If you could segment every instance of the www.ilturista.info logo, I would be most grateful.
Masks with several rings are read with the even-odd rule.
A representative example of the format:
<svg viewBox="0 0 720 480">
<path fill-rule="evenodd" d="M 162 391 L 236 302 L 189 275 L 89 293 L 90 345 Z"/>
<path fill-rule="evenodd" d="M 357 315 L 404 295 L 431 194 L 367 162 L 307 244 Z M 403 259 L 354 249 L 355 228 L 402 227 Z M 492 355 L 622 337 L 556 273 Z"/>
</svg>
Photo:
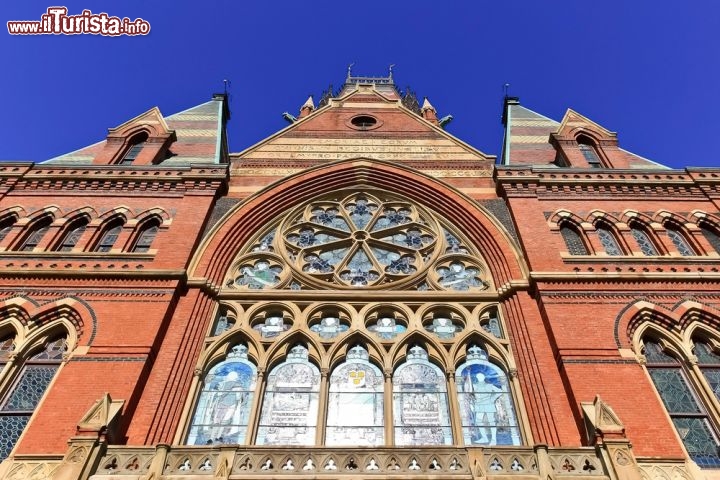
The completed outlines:
<svg viewBox="0 0 720 480">
<path fill-rule="evenodd" d="M 110 36 L 131 35 L 147 35 L 150 31 L 150 24 L 141 18 L 133 20 L 111 16 L 105 13 L 94 14 L 89 10 L 84 10 L 78 15 L 67 15 L 67 7 L 49 7 L 46 13 L 42 15 L 40 21 L 7 21 L 8 32 L 13 35 L 35 35 L 52 34 L 59 35 L 90 34 Z"/>
</svg>

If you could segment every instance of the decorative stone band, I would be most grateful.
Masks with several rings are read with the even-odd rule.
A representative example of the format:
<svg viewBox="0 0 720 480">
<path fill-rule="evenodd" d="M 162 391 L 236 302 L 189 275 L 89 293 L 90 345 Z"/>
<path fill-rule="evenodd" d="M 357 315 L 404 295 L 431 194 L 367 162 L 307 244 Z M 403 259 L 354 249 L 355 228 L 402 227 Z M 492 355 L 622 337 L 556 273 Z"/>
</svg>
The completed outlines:
<svg viewBox="0 0 720 480">
<path fill-rule="evenodd" d="M 521 476 L 545 480 L 547 476 L 610 479 L 614 476 L 608 472 L 592 447 L 573 448 L 519 447 L 481 448 L 431 447 L 399 448 L 292 447 L 278 448 L 225 446 L 199 447 L 178 446 L 139 447 L 109 446 L 91 479 L 104 480 L 123 478 L 147 478 L 141 475 L 155 474 L 174 478 L 180 475 L 185 479 L 213 475 L 217 478 L 268 477 L 291 475 L 327 476 L 332 477 L 354 475 L 365 476 L 369 474 L 396 475 L 433 478 L 446 477 L 478 478 L 483 477 Z M 159 467 L 162 471 L 150 471 Z"/>
</svg>

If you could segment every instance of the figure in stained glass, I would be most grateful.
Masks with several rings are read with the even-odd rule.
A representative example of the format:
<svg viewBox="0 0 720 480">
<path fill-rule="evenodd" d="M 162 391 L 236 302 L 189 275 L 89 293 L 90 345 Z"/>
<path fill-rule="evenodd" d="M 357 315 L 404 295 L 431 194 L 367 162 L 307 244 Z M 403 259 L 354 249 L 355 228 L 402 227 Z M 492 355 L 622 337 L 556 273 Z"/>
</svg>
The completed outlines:
<svg viewBox="0 0 720 480">
<path fill-rule="evenodd" d="M 288 330 L 291 326 L 291 324 L 285 321 L 284 317 L 280 314 L 272 314 L 265 318 L 265 322 L 253 326 L 253 329 L 259 332 L 263 338 L 273 338 Z"/>
<path fill-rule="evenodd" d="M 440 285 L 445 288 L 460 291 L 465 291 L 471 288 L 477 288 L 486 289 L 489 285 L 481 279 L 479 269 L 472 267 L 467 267 L 461 262 L 455 261 L 446 267 L 441 267 L 437 269 Z"/>
<path fill-rule="evenodd" d="M 465 440 L 467 445 L 518 445 L 520 441 L 517 423 L 505 374 L 496 366 L 488 362 L 486 352 L 474 344 L 468 350 L 467 361 L 459 367 L 456 373 L 458 396 Z"/>
<path fill-rule="evenodd" d="M 251 289 L 261 289 L 273 287 L 279 282 L 282 269 L 280 266 L 271 266 L 269 262 L 262 260 L 256 262 L 253 266 L 247 265 L 243 266 L 240 270 L 241 274 L 236 278 L 235 283 L 239 286 L 246 286 Z"/>
<path fill-rule="evenodd" d="M 441 317 L 435 317 L 430 325 L 426 326 L 426 330 L 435 334 L 439 338 L 444 340 L 451 339 L 456 335 L 454 334 L 463 328 L 454 324 L 451 318 Z"/>
<path fill-rule="evenodd" d="M 247 358 L 247 348 L 243 345 L 235 345 L 226 360 L 212 368 L 208 373 L 205 379 L 205 385 L 199 399 L 188 437 L 188 444 L 195 445 L 228 444 L 244 443 L 248 420 L 252 404 L 257 376 L 257 369 Z"/>
</svg>

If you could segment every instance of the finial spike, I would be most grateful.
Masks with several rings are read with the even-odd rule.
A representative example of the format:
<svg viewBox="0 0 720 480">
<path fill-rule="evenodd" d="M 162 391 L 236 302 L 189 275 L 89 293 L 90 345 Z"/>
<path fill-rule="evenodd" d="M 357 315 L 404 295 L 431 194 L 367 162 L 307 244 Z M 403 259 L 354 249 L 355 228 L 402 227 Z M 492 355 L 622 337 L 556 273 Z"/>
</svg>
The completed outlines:
<svg viewBox="0 0 720 480">
<path fill-rule="evenodd" d="M 347 68 L 347 78 L 349 79 L 351 76 L 351 72 L 353 65 L 354 67 L 354 62 L 352 63 L 350 63 Z"/>
<path fill-rule="evenodd" d="M 228 79 L 224 79 L 223 81 L 224 87 L 224 94 L 227 95 L 228 91 L 228 87 L 229 87 L 231 83 Z"/>
</svg>

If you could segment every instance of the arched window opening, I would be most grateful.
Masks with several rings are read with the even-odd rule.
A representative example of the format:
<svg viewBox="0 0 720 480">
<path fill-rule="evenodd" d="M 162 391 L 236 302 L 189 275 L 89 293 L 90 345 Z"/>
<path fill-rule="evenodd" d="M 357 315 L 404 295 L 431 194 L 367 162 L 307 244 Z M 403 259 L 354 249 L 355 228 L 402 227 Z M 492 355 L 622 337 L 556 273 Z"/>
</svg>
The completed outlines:
<svg viewBox="0 0 720 480">
<path fill-rule="evenodd" d="M 572 255 L 588 255 L 589 253 L 579 233 L 574 228 L 564 224 L 560 227 L 560 231 L 569 253 Z"/>
<path fill-rule="evenodd" d="M 241 444 L 246 443 L 246 436 L 257 380 L 257 367 L 247 359 L 248 348 L 244 345 L 234 345 L 225 360 L 211 368 L 204 378 L 204 385 L 197 404 L 190 427 L 187 443 L 191 445 Z"/>
<path fill-rule="evenodd" d="M 616 256 L 620 256 L 624 254 L 620 247 L 614 235 L 611 230 L 607 227 L 603 225 L 598 225 L 596 229 L 600 242 L 604 249 L 607 255 Z"/>
<path fill-rule="evenodd" d="M 41 400 L 61 363 L 63 355 L 67 348 L 66 337 L 56 338 L 44 344 L 43 349 L 30 356 L 25 362 L 14 384 L 0 404 L 0 458 L 7 458 L 28 422 L 35 409 Z"/>
<path fill-rule="evenodd" d="M 650 239 L 648 235 L 644 230 L 637 226 L 631 226 L 631 233 L 635 240 L 642 253 L 646 256 L 657 256 L 658 253 L 654 245 Z"/>
<path fill-rule="evenodd" d="M 459 407 L 462 420 L 462 427 L 465 444 L 469 446 L 520 445 L 520 435 L 507 376 L 500 368 L 489 362 L 487 352 L 475 344 L 467 348 L 467 360 L 456 370 L 456 377 Z"/>
<path fill-rule="evenodd" d="M 0 370 L 2 370 L 6 364 L 10 361 L 11 356 L 14 352 L 16 347 L 15 342 L 16 337 L 14 333 L 4 335 L 0 339 Z"/>
<path fill-rule="evenodd" d="M 710 226 L 702 222 L 699 226 L 703 235 L 716 252 L 720 254 L 720 235 L 718 235 L 717 230 Z"/>
<path fill-rule="evenodd" d="M 447 389 L 445 376 L 440 368 L 430 362 L 427 353 L 422 347 L 415 345 L 409 349 L 406 362 L 398 367 L 393 376 L 393 397 L 395 444 L 403 446 L 438 445 L 452 445 Z"/>
<path fill-rule="evenodd" d="M 95 248 L 95 252 L 109 252 L 111 251 L 121 232 L 124 224 L 120 221 L 109 224 L 102 234 Z"/>
<path fill-rule="evenodd" d="M 592 168 L 602 168 L 603 166 L 599 155 L 597 149 L 595 142 L 588 137 L 581 134 L 577 139 L 578 146 L 583 155 L 585 159 Z"/>
<path fill-rule="evenodd" d="M 21 251 L 33 251 L 38 245 L 48 231 L 52 222 L 52 218 L 46 217 L 37 222 L 32 226 L 30 231 L 27 235 L 20 248 Z"/>
<path fill-rule="evenodd" d="M 275 367 L 268 376 L 256 441 L 257 445 L 315 445 L 320 381 L 320 372 L 317 366 L 309 361 L 309 352 L 305 346 L 298 344 L 291 348 L 286 361 Z"/>
<path fill-rule="evenodd" d="M 0 241 L 4 240 L 11 231 L 17 220 L 17 218 L 13 215 L 10 216 L 0 221 Z"/>
<path fill-rule="evenodd" d="M 148 138 L 148 134 L 144 132 L 139 134 L 138 134 L 129 141 L 130 145 L 119 163 L 122 165 L 128 165 L 132 164 L 137 158 L 144 147 Z"/>
<path fill-rule="evenodd" d="M 147 223 L 142 229 L 138 235 L 135 243 L 131 252 L 141 253 L 148 252 L 156 236 L 159 229 L 158 221 L 153 220 L 153 221 Z"/>
<path fill-rule="evenodd" d="M 677 249 L 681 256 L 694 256 L 696 253 L 689 244 L 684 236 L 678 229 L 675 225 L 669 224 L 665 226 L 666 228 L 667 234 L 670 239 Z"/>
<path fill-rule="evenodd" d="M 697 339 L 693 343 L 693 352 L 696 356 L 698 360 L 698 366 L 716 398 L 720 401 L 720 356 L 716 353 L 708 342 Z"/>
<path fill-rule="evenodd" d="M 685 373 L 679 360 L 664 351 L 659 342 L 648 338 L 644 343 L 643 352 L 647 362 L 647 370 L 680 437 L 690 457 L 701 467 L 720 467 L 720 459 L 718 455 L 719 444 L 717 435 L 712 426 L 695 390 Z"/>
<path fill-rule="evenodd" d="M 235 324 L 235 319 L 228 316 L 228 311 L 224 307 L 218 311 L 213 328 L 212 336 L 218 336 L 233 328 Z"/>
<path fill-rule="evenodd" d="M 384 444 L 384 410 L 383 405 L 384 377 L 380 369 L 369 361 L 369 354 L 363 346 L 356 345 L 347 352 L 347 360 L 334 369 L 330 377 L 328 408 L 326 427 L 326 445 L 333 446 L 339 445 L 352 446 L 375 446 Z"/>
<path fill-rule="evenodd" d="M 85 231 L 88 223 L 88 219 L 82 219 L 70 225 L 58 246 L 57 251 L 71 251 L 77 244 L 82 235 Z"/>
</svg>

